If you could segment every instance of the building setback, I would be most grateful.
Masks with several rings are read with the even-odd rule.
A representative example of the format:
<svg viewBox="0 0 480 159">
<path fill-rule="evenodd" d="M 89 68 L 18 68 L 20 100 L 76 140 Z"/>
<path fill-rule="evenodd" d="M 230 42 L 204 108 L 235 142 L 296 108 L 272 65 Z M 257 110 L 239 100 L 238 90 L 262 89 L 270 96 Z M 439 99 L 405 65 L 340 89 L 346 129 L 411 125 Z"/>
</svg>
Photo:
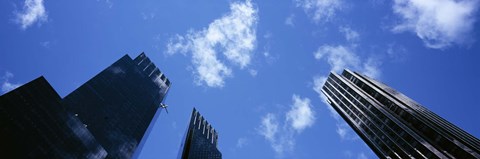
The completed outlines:
<svg viewBox="0 0 480 159">
<path fill-rule="evenodd" d="M 0 126 L 1 140 L 0 145 L 1 151 L 13 150 L 7 153 L 17 158 L 23 158 L 24 154 L 28 158 L 131 158 L 142 140 L 155 114 L 169 89 L 171 83 L 166 77 L 150 60 L 146 55 L 142 53 L 133 60 L 127 54 L 62 99 L 58 95 L 43 77 L 37 79 L 0 97 Z M 6 140 L 10 142 L 2 142 Z"/>
<path fill-rule="evenodd" d="M 360 74 L 349 70 L 344 70 L 342 74 L 331 73 L 322 89 L 323 94 L 327 97 L 327 101 L 380 158 L 469 158 L 480 158 L 480 140 L 430 111 L 413 100 L 382 83 Z"/>
<path fill-rule="evenodd" d="M 193 109 L 189 125 L 180 149 L 180 153 L 179 158 L 184 159 L 221 159 L 223 154 L 218 150 L 217 146 L 218 138 L 218 134 L 216 131 L 194 107 Z"/>
</svg>

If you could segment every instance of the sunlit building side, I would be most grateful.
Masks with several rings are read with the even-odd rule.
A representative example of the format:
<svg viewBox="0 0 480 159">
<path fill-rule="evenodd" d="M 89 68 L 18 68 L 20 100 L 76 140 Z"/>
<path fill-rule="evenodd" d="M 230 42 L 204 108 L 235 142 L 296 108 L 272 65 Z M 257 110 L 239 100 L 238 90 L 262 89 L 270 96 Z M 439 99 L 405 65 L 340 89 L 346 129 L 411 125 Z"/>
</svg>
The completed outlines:
<svg viewBox="0 0 480 159">
<path fill-rule="evenodd" d="M 331 73 L 322 89 L 323 94 L 327 97 L 327 101 L 380 158 L 480 158 L 480 140 L 437 115 L 408 97 L 382 83 L 361 74 L 348 70 L 344 70 L 342 74 Z"/>
</svg>

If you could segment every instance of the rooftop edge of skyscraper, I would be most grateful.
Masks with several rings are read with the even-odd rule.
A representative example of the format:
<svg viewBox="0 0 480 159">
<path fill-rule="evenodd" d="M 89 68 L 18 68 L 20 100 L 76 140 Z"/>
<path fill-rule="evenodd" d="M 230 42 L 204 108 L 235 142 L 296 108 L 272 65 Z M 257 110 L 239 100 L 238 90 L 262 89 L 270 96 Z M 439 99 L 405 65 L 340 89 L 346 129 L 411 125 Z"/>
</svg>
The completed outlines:
<svg viewBox="0 0 480 159">
<path fill-rule="evenodd" d="M 196 108 L 193 108 L 189 124 L 185 135 L 180 147 L 179 154 L 178 158 L 184 159 L 193 158 L 202 158 L 217 159 L 221 159 L 222 155 L 217 146 L 218 142 L 218 133 L 209 123 L 199 112 Z"/>
</svg>

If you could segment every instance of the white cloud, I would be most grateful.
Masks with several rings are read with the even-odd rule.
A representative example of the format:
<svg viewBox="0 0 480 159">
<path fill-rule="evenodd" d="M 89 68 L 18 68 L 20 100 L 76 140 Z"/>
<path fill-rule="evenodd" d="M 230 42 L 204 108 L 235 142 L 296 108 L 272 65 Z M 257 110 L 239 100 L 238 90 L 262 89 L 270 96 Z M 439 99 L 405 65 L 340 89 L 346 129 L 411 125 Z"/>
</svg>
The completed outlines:
<svg viewBox="0 0 480 159">
<path fill-rule="evenodd" d="M 314 54 L 315 58 L 319 60 L 323 58 L 326 58 L 328 63 L 332 68 L 331 70 L 334 72 L 338 72 L 346 68 L 356 67 L 360 64 L 360 60 L 358 56 L 351 51 L 348 47 L 341 45 L 336 46 L 326 45 L 322 45 Z"/>
<path fill-rule="evenodd" d="M 24 6 L 22 11 L 21 12 L 16 14 L 16 21 L 20 24 L 22 29 L 26 29 L 27 28 L 36 22 L 40 24 L 48 19 L 47 18 L 47 14 L 45 8 L 43 4 L 43 0 L 25 0 Z"/>
<path fill-rule="evenodd" d="M 273 36 L 273 34 L 269 31 L 267 31 L 263 36 L 264 39 L 268 40 L 272 38 Z"/>
<path fill-rule="evenodd" d="M 267 113 L 262 119 L 262 121 L 259 130 L 258 130 L 260 134 L 261 135 L 268 141 L 278 157 L 282 157 L 282 155 L 286 152 L 293 150 L 294 142 L 295 142 L 292 135 L 293 135 L 291 129 L 287 129 L 286 127 L 281 127 L 277 118 L 274 114 L 270 113 Z"/>
<path fill-rule="evenodd" d="M 236 147 L 239 148 L 241 148 L 248 144 L 248 139 L 244 137 L 240 138 L 237 140 L 237 142 Z"/>
<path fill-rule="evenodd" d="M 311 108 L 310 99 L 306 98 L 302 98 L 294 94 L 292 98 L 293 102 L 290 110 L 287 112 L 285 112 L 285 118 L 283 123 L 279 122 L 277 116 L 272 113 L 267 113 L 262 119 L 261 125 L 258 130 L 259 134 L 261 135 L 268 141 L 278 157 L 283 157 L 284 153 L 293 151 L 295 143 L 295 137 L 301 133 L 304 129 L 313 125 L 315 118 L 314 116 L 315 112 Z"/>
<path fill-rule="evenodd" d="M 345 34 L 345 37 L 347 41 L 351 42 L 355 42 L 359 40 L 360 38 L 360 36 L 358 32 L 354 30 L 353 31 L 350 27 L 342 26 L 344 27 L 339 27 L 339 30 L 340 32 Z"/>
<path fill-rule="evenodd" d="M 448 47 L 455 43 L 458 44 L 462 44 L 468 41 L 469 35 L 473 28 L 475 20 L 476 11 L 478 7 L 478 0 L 394 0 L 393 11 L 402 18 L 402 22 L 394 27 L 392 31 L 397 32 L 410 31 L 416 33 L 418 37 L 422 39 L 426 47 L 439 49 Z"/>
<path fill-rule="evenodd" d="M 341 10 L 344 6 L 343 7 L 343 2 L 340 0 L 295 0 L 297 7 L 299 7 L 303 8 L 305 12 L 311 16 L 312 20 L 317 23 L 321 21 L 321 20 L 325 21 L 329 21 L 331 19 L 335 16 L 337 11 Z"/>
<path fill-rule="evenodd" d="M 314 57 L 319 60 L 325 58 L 331 67 L 331 71 L 335 72 L 339 72 L 347 68 L 355 70 L 360 72 L 370 77 L 374 78 L 378 78 L 380 75 L 380 71 L 378 67 L 380 65 L 380 61 L 376 59 L 372 58 L 368 58 L 367 60 L 362 60 L 355 54 L 351 48 L 341 45 L 336 46 L 328 45 L 323 45 L 314 53 Z"/>
<path fill-rule="evenodd" d="M 294 20 L 295 16 L 296 15 L 292 14 L 290 15 L 286 18 L 284 23 L 289 26 L 293 27 L 294 25 Z"/>
<path fill-rule="evenodd" d="M 362 152 L 358 154 L 357 159 L 367 159 L 369 158 L 365 155 L 366 154 Z"/>
<path fill-rule="evenodd" d="M 260 134 L 270 141 L 274 141 L 275 140 L 275 136 L 278 131 L 278 125 L 279 125 L 275 115 L 271 113 L 267 113 L 262 119 L 261 125 L 259 130 Z"/>
<path fill-rule="evenodd" d="M 293 98 L 293 104 L 289 112 L 287 112 L 286 116 L 286 120 L 290 123 L 292 128 L 296 130 L 298 132 L 302 132 L 305 128 L 310 127 L 314 124 L 315 120 L 315 116 L 314 112 L 310 103 L 310 99 L 306 98 L 301 99 L 298 95 L 293 95 L 292 100 Z"/>
<path fill-rule="evenodd" d="M 407 53 L 407 49 L 401 45 L 395 43 L 391 43 L 387 45 L 387 50 L 386 52 L 388 56 L 391 60 L 395 62 L 404 61 L 406 57 Z"/>
<path fill-rule="evenodd" d="M 208 27 L 198 31 L 190 31 L 187 35 L 183 36 L 178 35 L 170 40 L 167 46 L 167 53 L 172 54 L 177 53 L 181 53 L 185 54 L 191 51 L 192 55 L 192 62 L 195 67 L 195 75 L 197 84 L 205 84 L 210 87 L 224 87 L 224 78 L 232 76 L 232 70 L 222 61 L 218 58 L 217 53 L 222 52 L 226 60 L 243 69 L 249 65 L 256 45 L 256 25 L 258 20 L 257 9 L 253 7 L 251 2 L 248 0 L 245 3 L 235 2 L 230 5 L 230 13 L 210 23 Z"/>
<path fill-rule="evenodd" d="M 346 137 L 347 133 L 347 128 L 348 127 L 337 124 L 337 128 L 336 131 L 339 136 L 343 139 Z"/>
<path fill-rule="evenodd" d="M 258 73 L 259 72 L 253 69 L 250 69 L 249 72 L 252 77 L 256 77 Z"/>
<path fill-rule="evenodd" d="M 22 85 L 18 83 L 13 83 L 9 82 L 9 79 L 13 78 L 14 76 L 13 74 L 7 71 L 0 79 L 2 82 L 1 87 L 2 93 L 6 93 L 14 89 L 19 87 L 20 86 Z"/>
<path fill-rule="evenodd" d="M 2 92 L 5 93 L 10 91 L 22 85 L 18 84 L 14 84 L 7 81 L 6 81 L 2 83 Z"/>
<path fill-rule="evenodd" d="M 338 134 L 342 141 L 343 140 L 358 140 L 359 138 L 358 136 L 353 130 L 346 122 L 339 120 L 337 120 L 336 129 L 337 134 Z"/>
<path fill-rule="evenodd" d="M 152 12 L 150 13 L 141 12 L 141 16 L 143 20 L 145 20 L 154 19 L 156 15 L 156 14 Z"/>
<path fill-rule="evenodd" d="M 52 43 L 51 41 L 42 41 L 44 42 L 40 42 L 40 45 L 45 48 L 48 49 L 51 47 Z"/>
<path fill-rule="evenodd" d="M 326 45 L 320 46 L 318 50 L 314 53 L 314 57 L 319 60 L 325 57 L 331 67 L 331 71 L 335 72 L 339 72 L 346 68 L 358 71 L 370 77 L 375 78 L 379 78 L 381 73 L 378 67 L 381 63 L 380 59 L 372 57 L 365 59 L 361 59 L 354 51 L 357 46 L 356 42 L 360 41 L 360 36 L 358 32 L 347 26 L 342 26 L 344 27 L 339 27 L 339 32 L 344 33 L 346 39 L 350 44 L 349 46 L 341 45 L 336 46 L 330 45 Z"/>
<path fill-rule="evenodd" d="M 108 8 L 112 8 L 113 6 L 113 2 L 112 2 L 109 0 L 102 0 L 103 1 L 104 1 Z M 101 0 L 96 0 L 98 1 L 96 2 L 100 2 Z"/>
<path fill-rule="evenodd" d="M 378 67 L 381 63 L 380 60 L 373 58 L 369 58 L 363 63 L 363 67 L 360 70 L 363 74 L 369 77 L 376 78 L 380 77 L 381 72 L 380 71 Z"/>
<path fill-rule="evenodd" d="M 261 52 L 265 60 L 268 64 L 272 64 L 278 60 L 279 56 L 273 53 L 273 55 L 270 51 L 271 44 L 270 46 L 270 44 L 272 40 L 273 34 L 269 31 L 267 31 L 264 35 L 264 42 L 265 42 L 263 46 L 263 50 Z"/>
</svg>

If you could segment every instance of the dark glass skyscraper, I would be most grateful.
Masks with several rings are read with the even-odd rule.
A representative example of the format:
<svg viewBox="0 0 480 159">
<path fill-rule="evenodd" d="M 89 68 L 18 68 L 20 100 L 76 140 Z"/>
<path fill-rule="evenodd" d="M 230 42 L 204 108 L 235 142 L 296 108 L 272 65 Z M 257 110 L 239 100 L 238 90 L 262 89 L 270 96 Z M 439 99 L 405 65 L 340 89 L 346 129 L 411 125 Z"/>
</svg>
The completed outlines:
<svg viewBox="0 0 480 159">
<path fill-rule="evenodd" d="M 37 79 L 0 97 L 0 153 L 2 157 L 6 153 L 16 158 L 55 158 L 130 158 L 137 148 L 167 92 L 171 83 L 166 77 L 150 60 L 146 55 L 142 53 L 133 60 L 127 54 L 61 100 L 58 95 L 43 77 Z"/>
<path fill-rule="evenodd" d="M 183 142 L 180 149 L 181 155 L 179 155 L 179 158 L 184 159 L 221 159 L 223 154 L 217 149 L 218 135 L 216 131 L 194 107 L 188 128 Z"/>
<path fill-rule="evenodd" d="M 95 139 L 80 120 L 66 110 L 66 109 L 61 103 L 61 98 L 43 77 L 40 77 L 10 92 L 0 96 L 0 158 L 105 158 L 107 153 L 104 149 Z"/>
<path fill-rule="evenodd" d="M 113 158 L 130 158 L 133 153 L 140 142 L 151 121 L 165 96 L 170 86 L 170 82 L 166 77 L 150 60 L 144 53 L 132 60 L 127 54 L 71 93 L 64 98 L 63 102 L 68 108 L 72 112 L 83 122 L 108 153 L 108 157 Z"/>
<path fill-rule="evenodd" d="M 366 76 L 345 69 L 341 75 L 332 72 L 329 76 L 322 90 L 326 97 L 328 102 L 369 146 L 380 158 L 469 158 L 480 158 L 480 141 L 476 138 L 417 103 L 411 99 L 380 82 L 374 80 Z"/>
</svg>

